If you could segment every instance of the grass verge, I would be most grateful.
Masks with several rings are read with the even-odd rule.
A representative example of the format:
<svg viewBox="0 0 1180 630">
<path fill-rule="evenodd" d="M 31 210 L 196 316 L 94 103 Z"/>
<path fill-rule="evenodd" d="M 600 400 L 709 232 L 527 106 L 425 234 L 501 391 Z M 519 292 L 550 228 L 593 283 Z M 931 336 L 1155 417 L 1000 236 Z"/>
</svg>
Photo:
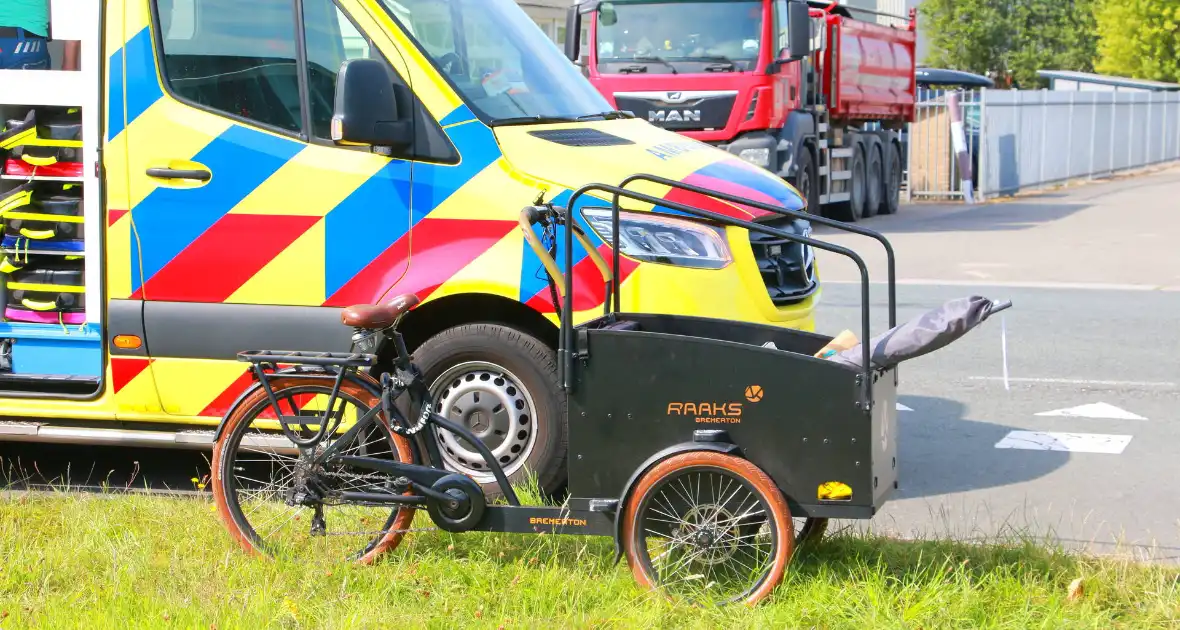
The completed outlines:
<svg viewBox="0 0 1180 630">
<path fill-rule="evenodd" d="M 232 544 L 216 516 L 211 499 L 126 495 L 16 493 L 0 501 L 0 628 L 455 628 L 1053 628 L 1180 627 L 1180 584 L 1176 568 L 1079 557 L 1030 543 L 970 545 L 944 541 L 901 541 L 841 534 L 797 556 L 777 594 L 758 608 L 695 609 L 675 606 L 637 588 L 624 561 L 614 566 L 612 544 L 608 539 L 484 534 L 451 535 L 439 532 L 414 534 L 376 566 L 358 567 L 335 562 L 295 563 L 247 557 Z M 1070 599 L 1070 583 L 1081 577 L 1085 594 Z"/>
</svg>

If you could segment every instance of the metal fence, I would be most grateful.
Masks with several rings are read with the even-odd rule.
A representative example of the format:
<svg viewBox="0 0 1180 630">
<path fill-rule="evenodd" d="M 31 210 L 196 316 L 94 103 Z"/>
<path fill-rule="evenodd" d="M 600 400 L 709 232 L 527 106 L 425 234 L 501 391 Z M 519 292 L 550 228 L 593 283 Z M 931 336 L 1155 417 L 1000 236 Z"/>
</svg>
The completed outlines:
<svg viewBox="0 0 1180 630">
<path fill-rule="evenodd" d="M 967 145 L 971 157 L 973 181 L 978 197 L 994 197 L 1053 185 L 1072 180 L 1099 177 L 1180 159 L 1180 92 L 1092 92 L 983 90 L 959 93 Z M 907 131 L 907 196 L 912 199 L 962 198 L 960 170 L 955 162 L 946 93 L 921 91 L 915 121 Z"/>
<path fill-rule="evenodd" d="M 906 167 L 903 183 L 908 198 L 926 198 L 930 199 L 963 198 L 962 173 L 955 155 L 950 116 L 946 91 L 918 89 L 914 122 L 906 128 L 904 139 L 907 145 Z M 958 91 L 966 144 L 971 160 L 974 188 L 978 191 L 979 156 L 981 121 L 980 91 Z"/>
</svg>

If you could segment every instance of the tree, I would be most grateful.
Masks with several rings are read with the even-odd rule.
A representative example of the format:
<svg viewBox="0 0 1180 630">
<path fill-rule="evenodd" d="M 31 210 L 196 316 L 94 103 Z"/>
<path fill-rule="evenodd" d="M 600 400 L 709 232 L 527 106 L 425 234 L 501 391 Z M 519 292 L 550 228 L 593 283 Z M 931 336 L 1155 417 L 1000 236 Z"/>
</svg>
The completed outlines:
<svg viewBox="0 0 1180 630">
<path fill-rule="evenodd" d="M 1180 82 L 1180 0 L 1098 0 L 1095 13 L 1099 36 L 1097 69 L 1102 73 L 1157 81 Z"/>
<path fill-rule="evenodd" d="M 1097 39 L 1092 0 L 925 0 L 919 9 L 924 18 L 922 26 L 929 34 L 931 52 L 926 63 L 983 74 L 991 73 L 1003 79 L 1012 78 L 1019 87 L 1032 87 L 1043 83 L 1036 73 L 1042 69 L 1091 71 L 1096 53 Z"/>
<path fill-rule="evenodd" d="M 1003 71 L 1005 67 L 1003 62 L 1006 34 L 1004 26 L 1005 17 L 1002 4 L 991 0 L 924 0 L 919 7 L 920 29 L 929 35 L 929 53 L 925 62 L 933 66 L 984 74 L 990 71 Z"/>
</svg>

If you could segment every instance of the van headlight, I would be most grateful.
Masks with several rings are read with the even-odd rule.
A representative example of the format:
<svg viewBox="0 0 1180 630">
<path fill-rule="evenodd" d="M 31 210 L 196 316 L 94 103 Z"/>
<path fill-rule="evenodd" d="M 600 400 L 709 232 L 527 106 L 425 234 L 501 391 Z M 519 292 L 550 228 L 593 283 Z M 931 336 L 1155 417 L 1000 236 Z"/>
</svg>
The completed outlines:
<svg viewBox="0 0 1180 630">
<path fill-rule="evenodd" d="M 694 221 L 680 219 L 647 213 L 620 211 L 620 253 L 636 260 L 677 266 L 710 269 L 721 269 L 731 263 L 733 259 L 723 228 Z M 589 225 L 602 240 L 613 247 L 612 237 L 612 213 L 611 209 L 589 208 L 581 211 Z"/>
</svg>

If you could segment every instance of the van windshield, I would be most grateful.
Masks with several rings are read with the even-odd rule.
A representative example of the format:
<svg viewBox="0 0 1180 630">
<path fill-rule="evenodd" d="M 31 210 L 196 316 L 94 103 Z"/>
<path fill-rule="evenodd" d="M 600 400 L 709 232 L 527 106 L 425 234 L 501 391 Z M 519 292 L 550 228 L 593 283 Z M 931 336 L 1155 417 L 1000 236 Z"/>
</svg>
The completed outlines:
<svg viewBox="0 0 1180 630">
<path fill-rule="evenodd" d="M 585 119 L 608 111 L 612 108 L 556 46 L 513 0 L 380 0 L 386 9 L 416 41 L 423 51 L 455 88 L 475 114 L 489 124 Z"/>
<path fill-rule="evenodd" d="M 762 27 L 762 2 L 755 0 L 641 1 L 613 2 L 613 19 L 604 19 L 605 12 L 599 10 L 597 26 L 597 54 L 600 71 L 619 73 L 646 72 L 651 74 L 684 71 L 700 71 L 703 64 L 712 64 L 711 71 L 728 71 L 750 70 L 755 65 L 760 50 Z"/>
</svg>

